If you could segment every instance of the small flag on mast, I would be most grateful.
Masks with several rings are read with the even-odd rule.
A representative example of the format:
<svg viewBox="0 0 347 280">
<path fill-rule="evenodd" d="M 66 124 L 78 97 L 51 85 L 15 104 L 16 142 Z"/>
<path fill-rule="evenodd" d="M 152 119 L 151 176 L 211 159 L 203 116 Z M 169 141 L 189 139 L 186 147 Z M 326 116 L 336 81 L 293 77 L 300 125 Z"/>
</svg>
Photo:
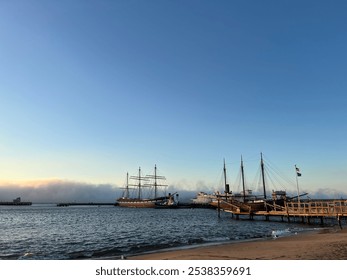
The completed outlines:
<svg viewBox="0 0 347 280">
<path fill-rule="evenodd" d="M 302 177 L 300 176 L 302 175 L 299 168 L 295 166 L 296 172 L 298 177 Z"/>
</svg>

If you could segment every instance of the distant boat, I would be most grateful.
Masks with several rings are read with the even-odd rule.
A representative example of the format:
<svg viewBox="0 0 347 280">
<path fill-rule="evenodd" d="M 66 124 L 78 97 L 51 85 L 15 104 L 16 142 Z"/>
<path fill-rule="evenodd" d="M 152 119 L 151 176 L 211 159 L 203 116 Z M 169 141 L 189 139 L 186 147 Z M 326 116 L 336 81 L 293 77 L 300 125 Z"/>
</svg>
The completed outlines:
<svg viewBox="0 0 347 280">
<path fill-rule="evenodd" d="M 199 205 L 206 206 L 210 204 L 215 198 L 216 200 L 216 194 L 208 194 L 205 192 L 199 192 L 196 197 L 197 198 L 192 199 L 192 204 L 195 205 Z"/>
<path fill-rule="evenodd" d="M 174 208 L 178 208 L 179 207 L 178 198 L 178 194 L 176 193 L 173 194 L 169 193 L 166 200 L 161 201 L 157 201 L 155 204 L 155 208 L 160 209 Z M 175 198 L 176 195 L 176 200 Z"/>
<path fill-rule="evenodd" d="M 0 202 L 0 205 L 7 206 L 28 206 L 32 205 L 32 202 L 25 202 L 21 201 L 21 198 L 19 197 L 15 198 L 17 199 L 13 199 L 13 201 L 9 202 Z"/>
<path fill-rule="evenodd" d="M 166 204 L 166 207 L 170 206 L 173 207 L 175 202 L 174 201 L 174 196 L 170 194 L 169 195 L 159 196 L 157 195 L 159 187 L 166 187 L 166 184 L 159 184 L 157 180 L 166 180 L 165 176 L 157 176 L 157 166 L 155 165 L 154 171 L 154 175 L 150 175 L 144 176 L 141 175 L 141 167 L 138 171 L 138 176 L 130 176 L 130 178 L 136 182 L 135 184 L 129 184 L 129 177 L 127 172 L 127 179 L 125 189 L 123 196 L 116 201 L 118 206 L 122 207 L 137 208 L 154 208 L 162 206 L 163 208 Z M 143 198 L 142 189 L 147 188 L 154 188 L 154 196 L 151 198 Z M 133 187 L 137 192 L 137 197 L 130 197 L 129 187 Z M 152 181 L 154 183 L 149 183 Z"/>
</svg>

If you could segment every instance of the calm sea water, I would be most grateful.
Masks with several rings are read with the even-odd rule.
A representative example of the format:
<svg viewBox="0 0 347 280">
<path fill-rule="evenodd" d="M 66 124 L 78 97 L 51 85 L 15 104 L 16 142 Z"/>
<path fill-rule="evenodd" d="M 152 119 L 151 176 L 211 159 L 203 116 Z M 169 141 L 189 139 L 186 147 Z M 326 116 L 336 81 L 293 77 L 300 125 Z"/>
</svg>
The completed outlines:
<svg viewBox="0 0 347 280">
<path fill-rule="evenodd" d="M 272 234 L 280 235 L 293 234 L 301 231 L 312 230 L 313 227 L 293 223 L 240 220 L 232 220 L 230 214 L 224 212 L 218 220 L 217 210 L 205 209 L 132 209 L 109 206 L 98 207 L 94 206 L 78 207 L 57 207 L 53 205 L 38 205 L 16 207 L 0 206 L 0 259 L 55 259 L 103 258 L 110 257 L 119 258 L 123 255 L 128 255 L 185 246 L 190 246 L 258 238 L 271 238 Z"/>
</svg>

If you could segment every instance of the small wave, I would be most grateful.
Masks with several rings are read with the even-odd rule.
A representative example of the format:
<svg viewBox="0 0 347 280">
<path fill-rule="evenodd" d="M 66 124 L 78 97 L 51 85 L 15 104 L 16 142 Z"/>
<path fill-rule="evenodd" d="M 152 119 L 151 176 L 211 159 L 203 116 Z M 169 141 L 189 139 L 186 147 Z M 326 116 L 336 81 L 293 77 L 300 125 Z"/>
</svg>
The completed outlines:
<svg viewBox="0 0 347 280">
<path fill-rule="evenodd" d="M 304 232 L 310 231 L 319 230 L 318 228 L 303 228 L 295 227 L 293 228 L 288 228 L 281 230 L 272 230 L 271 235 L 272 238 L 284 237 L 285 236 L 295 235 L 299 233 Z"/>
<path fill-rule="evenodd" d="M 124 254 L 125 252 L 118 249 L 111 248 L 113 249 L 108 249 L 98 250 L 93 252 L 91 257 L 94 258 L 101 258 L 105 257 L 116 256 Z"/>
<path fill-rule="evenodd" d="M 28 252 L 18 258 L 18 260 L 35 259 L 33 258 L 36 256 L 32 253 L 30 252 Z"/>
<path fill-rule="evenodd" d="M 228 237 L 213 237 L 209 238 L 203 238 L 201 239 L 205 242 L 221 242 L 230 241 L 230 238 Z"/>
<path fill-rule="evenodd" d="M 91 258 L 93 254 L 94 253 L 89 252 L 85 252 L 81 251 L 80 252 L 76 252 L 68 253 L 68 258 L 71 259 L 82 259 Z"/>
<path fill-rule="evenodd" d="M 271 234 L 271 237 L 275 239 L 276 238 L 286 236 L 292 235 L 294 233 L 289 229 L 286 229 L 282 230 L 273 230 Z"/>
</svg>

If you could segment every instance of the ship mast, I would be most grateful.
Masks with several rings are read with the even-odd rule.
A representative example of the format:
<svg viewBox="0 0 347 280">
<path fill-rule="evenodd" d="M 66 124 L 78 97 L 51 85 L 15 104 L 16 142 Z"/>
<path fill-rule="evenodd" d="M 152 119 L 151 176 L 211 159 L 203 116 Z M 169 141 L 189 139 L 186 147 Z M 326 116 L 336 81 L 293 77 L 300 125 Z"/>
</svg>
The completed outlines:
<svg viewBox="0 0 347 280">
<path fill-rule="evenodd" d="M 125 198 L 129 198 L 129 174 L 127 171 L 126 178 L 126 182 L 125 187 L 121 188 L 125 190 L 123 193 L 123 197 Z"/>
<path fill-rule="evenodd" d="M 245 202 L 246 199 L 245 198 L 246 193 L 245 192 L 245 185 L 244 174 L 244 170 L 243 163 L 242 154 L 241 157 L 241 173 L 242 177 L 243 193 L 243 201 Z"/>
<path fill-rule="evenodd" d="M 226 170 L 225 159 L 223 159 L 224 161 L 223 169 L 224 177 L 225 195 L 226 194 L 230 193 L 229 184 L 227 184 L 226 174 Z"/>
<path fill-rule="evenodd" d="M 141 168 L 139 167 L 138 182 L 138 199 L 141 199 Z"/>
<path fill-rule="evenodd" d="M 264 168 L 264 164 L 262 154 L 261 152 L 261 170 L 263 185 L 264 199 L 266 199 L 266 192 L 265 179 Z"/>
<path fill-rule="evenodd" d="M 157 167 L 155 163 L 154 179 L 155 180 L 154 183 L 154 196 L 156 199 L 157 195 Z"/>
<path fill-rule="evenodd" d="M 152 184 L 145 184 L 145 186 L 150 187 L 150 186 L 154 186 L 154 198 L 157 198 L 158 196 L 158 187 L 162 186 L 165 187 L 169 185 L 163 184 L 158 184 L 158 179 L 161 180 L 165 180 L 167 179 L 163 176 L 158 176 L 157 173 L 157 167 L 155 164 L 154 171 L 154 175 L 146 175 L 146 179 L 154 179 L 154 183 Z"/>
<path fill-rule="evenodd" d="M 141 167 L 139 167 L 138 172 L 138 176 L 130 176 L 130 179 L 137 181 L 137 183 L 135 184 L 128 184 L 127 182 L 127 185 L 132 186 L 137 188 L 137 199 L 141 199 L 142 197 L 142 187 L 145 185 L 142 185 L 142 181 L 146 181 L 147 180 L 146 177 L 141 177 Z"/>
<path fill-rule="evenodd" d="M 128 198 L 129 196 L 129 173 L 127 172 L 126 182 L 126 186 L 125 197 Z"/>
</svg>

